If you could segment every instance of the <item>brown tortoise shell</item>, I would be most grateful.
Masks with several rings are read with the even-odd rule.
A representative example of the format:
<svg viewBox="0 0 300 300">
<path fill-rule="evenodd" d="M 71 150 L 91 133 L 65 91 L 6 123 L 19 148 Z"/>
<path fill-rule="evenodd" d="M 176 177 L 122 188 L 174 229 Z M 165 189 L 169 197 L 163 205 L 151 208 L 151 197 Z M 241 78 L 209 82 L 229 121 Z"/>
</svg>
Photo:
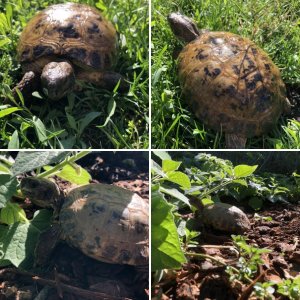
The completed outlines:
<svg viewBox="0 0 300 300">
<path fill-rule="evenodd" d="M 210 225 L 215 229 L 232 233 L 242 234 L 243 233 L 250 228 L 250 222 L 244 212 L 235 206 L 230 205 L 225 203 L 216 203 L 214 204 L 205 206 L 202 210 L 200 214 L 201 219 L 204 224 Z"/>
<path fill-rule="evenodd" d="M 279 70 L 264 51 L 259 48 L 251 41 L 235 34 L 224 32 L 211 32 L 203 31 L 199 37 L 185 46 L 179 56 L 179 78 L 182 84 L 184 94 L 196 115 L 200 119 L 211 128 L 234 134 L 239 134 L 249 137 L 260 135 L 269 130 L 276 122 L 283 111 L 288 109 L 285 86 L 281 79 Z"/>
<path fill-rule="evenodd" d="M 66 240 L 69 244 L 79 249 L 88 256 L 103 262 L 132 265 L 137 266 L 144 266 L 148 264 L 148 242 L 149 226 L 148 203 L 143 198 L 132 192 L 119 187 L 101 184 L 90 184 L 73 189 L 70 191 L 65 200 L 59 215 L 59 218 L 62 230 L 62 238 Z"/>
<path fill-rule="evenodd" d="M 116 31 L 112 23 L 105 19 L 98 10 L 86 5 L 73 3 L 60 4 L 53 5 L 40 12 L 31 19 L 21 34 L 18 46 L 18 54 L 20 62 L 26 66 L 25 69 L 30 69 L 30 66 L 38 69 L 43 67 L 47 61 L 46 57 L 50 62 L 57 58 L 66 59 L 70 60 L 81 67 L 90 67 L 97 70 L 104 70 L 108 69 L 112 66 L 117 47 L 116 38 Z"/>
</svg>

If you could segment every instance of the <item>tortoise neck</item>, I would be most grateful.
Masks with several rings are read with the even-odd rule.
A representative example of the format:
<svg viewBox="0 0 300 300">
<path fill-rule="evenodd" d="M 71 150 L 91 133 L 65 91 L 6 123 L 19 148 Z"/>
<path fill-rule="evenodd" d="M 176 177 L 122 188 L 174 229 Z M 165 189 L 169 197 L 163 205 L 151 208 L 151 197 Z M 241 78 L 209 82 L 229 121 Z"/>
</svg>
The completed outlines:
<svg viewBox="0 0 300 300">
<path fill-rule="evenodd" d="M 168 21 L 172 31 L 176 37 L 182 40 L 187 43 L 188 43 L 194 40 L 199 37 L 200 33 L 195 22 L 189 18 L 185 16 L 180 13 L 171 13 L 168 17 Z"/>
<path fill-rule="evenodd" d="M 203 203 L 202 203 L 201 199 L 198 198 L 194 196 L 190 195 L 188 195 L 189 201 L 190 199 L 190 204 L 195 207 L 196 207 L 197 210 L 202 211 L 204 207 Z"/>
</svg>

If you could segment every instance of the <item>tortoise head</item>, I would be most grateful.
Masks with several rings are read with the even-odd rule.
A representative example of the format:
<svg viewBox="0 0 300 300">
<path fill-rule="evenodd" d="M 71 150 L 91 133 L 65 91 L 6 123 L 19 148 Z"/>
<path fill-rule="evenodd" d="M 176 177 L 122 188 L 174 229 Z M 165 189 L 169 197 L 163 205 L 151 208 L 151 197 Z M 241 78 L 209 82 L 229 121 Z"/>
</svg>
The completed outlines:
<svg viewBox="0 0 300 300">
<path fill-rule="evenodd" d="M 171 13 L 168 17 L 168 21 L 171 28 L 175 36 L 180 39 L 188 43 L 199 37 L 200 33 L 199 30 L 196 25 L 192 20 L 185 16 L 177 12 L 175 13 Z"/>
<path fill-rule="evenodd" d="M 64 61 L 62 62 L 51 62 L 44 66 L 43 71 L 42 69 L 41 79 L 43 91 L 49 99 L 53 100 L 57 100 L 61 98 L 65 95 L 72 90 L 75 83 L 75 78 L 74 71 L 70 63 Z"/>
<path fill-rule="evenodd" d="M 48 179 L 32 177 L 22 178 L 20 186 L 22 192 L 24 196 L 29 198 L 33 203 L 41 207 L 53 207 L 56 202 L 60 196 L 60 192 L 56 184 Z"/>
</svg>

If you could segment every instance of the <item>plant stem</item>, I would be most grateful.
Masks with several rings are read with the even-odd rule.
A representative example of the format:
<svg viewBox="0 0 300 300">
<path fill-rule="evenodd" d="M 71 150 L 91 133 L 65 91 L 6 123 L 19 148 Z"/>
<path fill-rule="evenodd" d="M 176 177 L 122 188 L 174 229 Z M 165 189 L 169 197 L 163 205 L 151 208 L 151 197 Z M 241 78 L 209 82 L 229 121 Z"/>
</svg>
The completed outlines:
<svg viewBox="0 0 300 300">
<path fill-rule="evenodd" d="M 54 174 L 66 165 L 72 163 L 73 163 L 78 160 L 89 154 L 92 151 L 81 151 L 70 157 L 68 157 L 63 161 L 52 168 L 51 169 L 37 175 L 37 177 L 42 178 L 47 177 Z"/>
<path fill-rule="evenodd" d="M 209 259 L 223 266 L 229 266 L 226 263 L 220 260 L 215 258 L 215 257 L 205 254 L 190 252 L 186 252 L 188 253 L 184 253 L 188 256 L 198 257 L 203 258 Z M 241 272 L 236 268 L 232 266 L 230 266 L 233 271 L 237 274 Z M 252 283 L 252 280 L 246 277 L 244 277 L 245 279 L 248 283 Z"/>
</svg>

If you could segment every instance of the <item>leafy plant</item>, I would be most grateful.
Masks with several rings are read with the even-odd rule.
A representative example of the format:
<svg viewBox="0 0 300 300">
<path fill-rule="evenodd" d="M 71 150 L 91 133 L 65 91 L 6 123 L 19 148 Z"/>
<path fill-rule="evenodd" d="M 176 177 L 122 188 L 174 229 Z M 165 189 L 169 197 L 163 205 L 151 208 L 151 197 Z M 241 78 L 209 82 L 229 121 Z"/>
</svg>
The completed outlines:
<svg viewBox="0 0 300 300">
<path fill-rule="evenodd" d="M 247 244 L 245 237 L 241 236 L 232 236 L 233 242 L 237 248 L 240 255 L 237 265 L 238 273 L 236 271 L 236 267 L 234 271 L 231 266 L 228 266 L 226 270 L 230 277 L 231 282 L 236 279 L 241 280 L 253 278 L 257 271 L 258 266 L 262 264 L 263 260 L 261 259 L 261 255 L 265 253 L 269 253 L 272 251 L 268 249 L 261 249 Z"/>
<path fill-rule="evenodd" d="M 281 282 L 277 283 L 271 282 L 267 282 L 261 283 L 259 282 L 254 285 L 254 292 L 255 296 L 259 297 L 259 299 L 275 299 L 271 296 L 274 294 L 275 290 L 278 294 L 286 296 L 289 299 L 294 300 L 298 300 L 300 296 L 300 277 L 295 277 L 297 278 L 282 280 Z"/>
<path fill-rule="evenodd" d="M 34 249 L 40 233 L 50 225 L 52 214 L 47 210 L 43 210 L 36 211 L 32 219 L 28 220 L 21 204 L 12 199 L 14 195 L 21 196 L 18 191 L 19 182 L 18 178 L 21 174 L 34 171 L 37 177 L 42 177 L 44 178 L 55 175 L 76 184 L 84 184 L 89 183 L 90 175 L 75 162 L 89 153 L 88 151 L 78 152 L 79 153 L 53 151 L 49 152 L 41 152 L 37 151 L 31 152 L 26 151 L 19 152 L 15 160 L 11 157 L 4 154 L 0 156 L 0 254 L 0 266 L 5 266 L 11 264 L 17 267 L 24 268 L 28 268 L 32 265 Z"/>
<path fill-rule="evenodd" d="M 195 187 L 191 190 L 201 195 L 207 191 L 218 189 L 218 194 L 211 197 L 218 202 L 220 197 L 232 197 L 238 201 L 247 200 L 249 205 L 256 210 L 261 209 L 265 201 L 267 200 L 273 203 L 290 199 L 295 199 L 300 196 L 300 186 L 298 183 L 298 176 L 296 172 L 289 176 L 273 173 L 251 174 L 254 170 L 254 166 L 247 168 L 250 173 L 245 170 L 247 176 L 243 177 L 244 165 L 234 167 L 230 161 L 218 158 L 209 154 L 204 153 L 200 153 L 191 158 L 184 158 L 182 167 L 185 169 L 185 173 L 190 177 Z"/>
<path fill-rule="evenodd" d="M 189 199 L 186 195 L 191 194 L 196 195 L 201 199 L 206 199 L 220 191 L 227 185 L 231 183 L 242 184 L 248 184 L 242 179 L 255 172 L 256 166 L 241 165 L 234 167 L 225 164 L 220 160 L 221 164 L 226 168 L 226 175 L 222 173 L 218 181 L 214 180 L 212 176 L 209 177 L 213 183 L 218 182 L 214 187 L 207 184 L 205 175 L 209 174 L 209 168 L 215 170 L 215 166 L 210 165 L 209 162 L 203 167 L 204 171 L 197 170 L 202 174 L 198 173 L 194 177 L 195 173 L 178 171 L 182 162 L 172 160 L 170 156 L 167 152 L 158 151 L 154 152 L 162 161 L 161 166 L 153 160 L 152 163 L 152 227 L 152 270 L 158 270 L 166 268 L 173 269 L 180 268 L 181 264 L 185 261 L 183 249 L 183 244 L 193 246 L 192 239 L 196 237 L 199 233 L 191 231 L 186 227 L 177 228 L 177 224 L 181 224 L 180 215 L 176 216 L 175 212 L 182 207 L 191 207 Z M 177 234 L 179 230 L 182 234 Z M 184 236 L 185 241 L 181 240 Z"/>
<path fill-rule="evenodd" d="M 288 297 L 290 299 L 295 300 L 299 299 L 300 295 L 300 278 L 299 276 L 293 279 L 288 279 L 284 280 L 280 283 L 277 284 L 278 290 L 277 288 L 277 292 Z"/>
<path fill-rule="evenodd" d="M 173 152 L 171 157 L 169 153 L 162 151 L 154 151 L 152 166 L 152 209 L 151 213 L 152 229 L 152 270 L 155 271 L 154 276 L 155 283 L 159 282 L 166 272 L 162 269 L 179 269 L 189 258 L 198 259 L 207 259 L 218 265 L 225 267 L 230 281 L 237 281 L 249 285 L 253 284 L 253 290 L 252 295 L 258 299 L 274 299 L 274 294 L 280 294 L 294 300 L 299 299 L 300 283 L 298 278 L 284 280 L 280 282 L 253 282 L 258 275 L 259 268 L 264 262 L 263 257 L 272 251 L 271 250 L 248 244 L 246 238 L 242 236 L 232 236 L 233 247 L 240 257 L 230 265 L 217 257 L 197 251 L 191 252 L 199 245 L 197 239 L 199 232 L 194 231 L 192 226 L 193 220 L 189 215 L 194 210 L 189 201 L 189 195 L 194 195 L 202 201 L 220 201 L 220 198 L 233 197 L 238 200 L 243 200 L 247 199 L 249 204 L 257 210 L 261 208 L 266 198 L 270 201 L 281 201 L 281 197 L 287 199 L 299 194 L 299 175 L 295 173 L 290 176 L 268 173 L 255 174 L 257 166 L 239 165 L 235 166 L 229 161 L 203 153 L 198 154 L 181 152 Z M 264 217 L 256 213 L 253 217 L 268 221 L 272 221 L 271 217 Z M 177 157 L 173 161 L 172 157 Z"/>
</svg>

